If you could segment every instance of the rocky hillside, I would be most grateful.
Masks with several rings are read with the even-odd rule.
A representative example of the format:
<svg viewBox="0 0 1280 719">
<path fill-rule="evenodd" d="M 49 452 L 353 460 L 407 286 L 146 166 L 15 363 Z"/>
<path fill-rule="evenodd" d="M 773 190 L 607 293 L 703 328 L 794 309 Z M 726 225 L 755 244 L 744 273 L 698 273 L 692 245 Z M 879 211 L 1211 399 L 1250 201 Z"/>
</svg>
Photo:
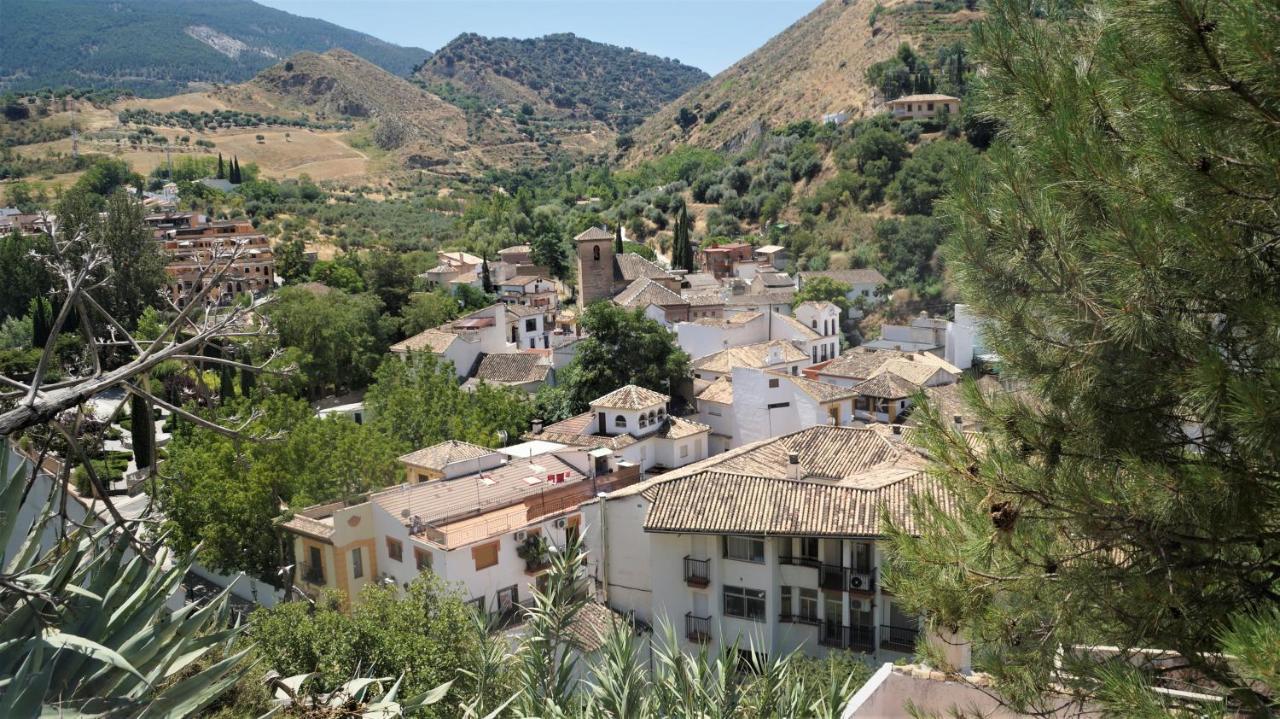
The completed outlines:
<svg viewBox="0 0 1280 719">
<path fill-rule="evenodd" d="M 682 95 L 646 120 L 633 134 L 632 161 L 661 155 L 682 144 L 718 149 L 742 147 L 766 130 L 802 120 L 819 121 L 824 114 L 844 112 L 855 118 L 872 111 L 876 98 L 866 79 L 866 68 L 892 57 L 901 43 L 908 42 L 924 55 L 932 56 L 938 48 L 965 36 L 969 24 L 979 16 L 966 2 L 903 0 L 829 0 L 727 70 Z"/>
<path fill-rule="evenodd" d="M 569 34 L 558 34 L 532 39 L 487 38 L 474 34 L 461 34 L 422 64 L 414 75 L 435 92 L 461 103 L 479 102 L 531 115 L 545 115 L 602 122 L 615 131 L 625 131 L 709 76 L 695 67 L 629 49 L 591 41 Z"/>
<path fill-rule="evenodd" d="M 0 91 L 67 85 L 78 87 L 125 87 L 144 95 L 156 96 L 180 92 L 193 82 L 239 82 L 303 49 L 320 52 L 333 48 L 343 48 L 401 77 L 429 54 L 423 49 L 402 47 L 323 21 L 294 15 L 244 0 L 3 0 L 3 43 L 0 47 Z"/>
</svg>

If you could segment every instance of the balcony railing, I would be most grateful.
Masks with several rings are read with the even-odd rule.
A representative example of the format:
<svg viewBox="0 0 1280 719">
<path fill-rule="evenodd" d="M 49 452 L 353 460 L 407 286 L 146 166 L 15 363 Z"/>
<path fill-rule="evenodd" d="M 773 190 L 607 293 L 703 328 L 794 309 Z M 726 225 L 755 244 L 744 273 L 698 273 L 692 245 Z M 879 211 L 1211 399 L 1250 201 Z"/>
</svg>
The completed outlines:
<svg viewBox="0 0 1280 719">
<path fill-rule="evenodd" d="M 705 643 L 711 641 L 710 624 L 711 618 L 697 616 L 690 612 L 685 615 L 685 623 L 686 635 L 689 640 L 699 643 Z"/>
<path fill-rule="evenodd" d="M 819 583 L 822 589 L 833 591 L 874 592 L 875 588 L 875 569 L 868 569 L 852 568 L 828 564 L 822 564 L 819 569 Z"/>
<path fill-rule="evenodd" d="M 822 563 L 818 559 L 811 557 L 807 557 L 799 555 L 779 555 L 779 563 L 784 565 L 805 566 L 817 568 L 821 567 Z"/>
<path fill-rule="evenodd" d="M 303 581 L 310 584 L 319 585 L 325 584 L 323 568 L 320 566 L 307 563 L 301 564 L 301 576 Z"/>
<path fill-rule="evenodd" d="M 683 562 L 683 571 L 684 579 L 687 585 L 695 587 L 704 588 L 709 585 L 709 559 L 696 559 L 689 556 L 685 556 Z"/>
<path fill-rule="evenodd" d="M 875 642 L 874 637 L 874 627 L 869 625 L 842 625 L 828 622 L 823 624 L 819 639 L 821 645 L 837 648 L 866 652 L 874 651 Z"/>
<path fill-rule="evenodd" d="M 881 625 L 881 647 L 888 649 L 904 652 L 914 651 L 918 635 L 918 628 L 888 625 Z"/>
</svg>

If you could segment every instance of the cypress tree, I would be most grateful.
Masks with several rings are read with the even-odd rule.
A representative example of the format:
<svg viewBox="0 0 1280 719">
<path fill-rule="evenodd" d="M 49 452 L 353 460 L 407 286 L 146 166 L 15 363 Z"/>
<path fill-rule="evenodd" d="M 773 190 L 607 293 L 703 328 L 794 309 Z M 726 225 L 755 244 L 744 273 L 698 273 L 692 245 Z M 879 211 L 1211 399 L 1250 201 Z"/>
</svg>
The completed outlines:
<svg viewBox="0 0 1280 719">
<path fill-rule="evenodd" d="M 234 398 L 235 388 L 235 381 L 234 370 L 230 365 L 220 364 L 219 379 L 219 390 L 220 400 L 223 404 L 228 400 Z"/>
<path fill-rule="evenodd" d="M 1069 17 L 1042 17 L 1046 4 L 993 0 L 975 36 L 974 59 L 986 72 L 966 101 L 1003 126 L 1000 138 L 973 167 L 961 168 L 944 207 L 955 228 L 943 252 L 960 296 L 984 320 L 983 339 L 1018 392 L 985 392 L 968 384 L 966 398 L 987 430 L 980 441 L 968 440 L 932 407 L 917 409 L 933 476 L 954 499 L 945 513 L 936 499 L 920 503 L 912 531 L 895 527 L 885 584 L 908 609 L 925 611 L 930 627 L 959 632 L 974 642 L 1000 693 L 1017 708 L 1043 708 L 1062 699 L 1041 693 L 1056 685 L 1101 705 L 1107 716 L 1270 715 L 1280 694 L 1280 532 L 1280 220 L 1275 203 L 1280 194 L 1280 67 L 1272 53 L 1280 44 L 1280 29 L 1270 2 L 1176 3 L 1153 0 L 1103 0 Z M 1122 659 L 1107 665 L 1069 649 L 1082 645 L 1170 651 L 1180 684 L 1221 696 L 1221 705 L 1175 711 L 1172 697 L 1142 690 L 1162 677 Z"/>
<path fill-rule="evenodd" d="M 489 266 L 486 257 L 482 259 L 482 286 L 485 293 L 490 294 L 494 293 L 494 285 L 492 281 Z"/>
<path fill-rule="evenodd" d="M 253 390 L 256 385 L 256 377 L 254 373 L 241 367 L 239 371 L 239 380 L 241 395 L 244 397 L 250 397 Z"/>
<path fill-rule="evenodd" d="M 226 178 L 224 162 L 223 156 L 220 152 L 218 155 L 218 161 L 216 179 L 224 179 Z"/>
<path fill-rule="evenodd" d="M 615 231 L 615 255 L 621 256 L 624 252 L 623 237 L 623 233 L 621 220 L 620 219 Z"/>
<path fill-rule="evenodd" d="M 47 344 L 52 327 L 53 318 L 49 299 L 42 297 L 37 297 L 32 299 L 29 305 L 32 322 L 32 346 L 37 349 L 42 348 Z"/>
<path fill-rule="evenodd" d="M 152 466 L 154 459 L 154 420 L 150 405 L 145 399 L 138 395 L 131 395 L 130 402 L 131 428 L 131 434 L 134 457 L 137 468 L 141 469 Z"/>
</svg>

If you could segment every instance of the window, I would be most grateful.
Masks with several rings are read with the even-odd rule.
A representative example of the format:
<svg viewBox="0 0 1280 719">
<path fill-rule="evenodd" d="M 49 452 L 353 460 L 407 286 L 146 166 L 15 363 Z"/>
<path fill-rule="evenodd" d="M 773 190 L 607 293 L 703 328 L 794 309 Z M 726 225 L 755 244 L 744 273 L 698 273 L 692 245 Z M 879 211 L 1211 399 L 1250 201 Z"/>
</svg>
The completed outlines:
<svg viewBox="0 0 1280 719">
<path fill-rule="evenodd" d="M 767 408 L 771 410 L 776 409 L 789 407 L 791 403 L 787 402 L 781 402 L 779 403 L 772 403 L 767 405 Z"/>
<path fill-rule="evenodd" d="M 432 557 L 430 552 L 424 549 L 414 547 L 414 553 L 416 569 L 421 572 L 431 570 L 432 566 Z"/>
<path fill-rule="evenodd" d="M 639 428 L 643 428 L 647 426 L 647 421 L 646 416 L 642 413 L 639 417 Z"/>
<path fill-rule="evenodd" d="M 801 621 L 818 622 L 818 593 L 816 589 L 804 588 L 799 589 L 799 606 L 798 617 Z"/>
<path fill-rule="evenodd" d="M 818 363 L 818 350 L 816 346 L 811 349 L 812 361 L 814 364 Z"/>
<path fill-rule="evenodd" d="M 530 332 L 536 331 L 537 325 L 536 318 L 530 318 L 525 320 L 525 331 Z"/>
<path fill-rule="evenodd" d="M 799 540 L 799 555 L 802 559 L 812 561 L 817 561 L 819 556 L 819 551 L 818 547 L 819 543 L 818 539 L 813 537 L 806 537 Z"/>
<path fill-rule="evenodd" d="M 625 428 L 627 424 L 625 416 L 621 415 L 616 415 L 614 423 L 616 427 Z"/>
<path fill-rule="evenodd" d="M 399 562 L 403 561 L 403 545 L 400 541 L 389 537 L 385 538 L 388 556 L 393 560 Z"/>
<path fill-rule="evenodd" d="M 784 585 L 780 587 L 780 610 L 779 612 L 781 621 L 791 621 L 792 617 L 792 587 Z"/>
<path fill-rule="evenodd" d="M 485 596 L 480 596 L 467 601 L 466 604 L 472 607 L 481 615 L 483 615 L 485 611 Z"/>
<path fill-rule="evenodd" d="M 798 375 L 798 366 L 792 366 L 791 369 L 791 373 L 794 377 Z"/>
<path fill-rule="evenodd" d="M 776 378 L 770 378 L 768 384 L 769 388 L 773 389 L 779 387 L 779 380 Z"/>
<path fill-rule="evenodd" d="M 601 255 L 600 247 L 598 245 L 593 247 L 593 261 L 600 261 Z"/>
<path fill-rule="evenodd" d="M 724 607 L 723 612 L 725 616 L 742 618 L 754 621 L 765 621 L 765 600 L 766 596 L 765 591 L 731 586 L 725 586 L 723 592 Z"/>
<path fill-rule="evenodd" d="M 719 417 L 723 415 L 722 414 L 721 412 L 717 410 L 708 410 L 708 415 L 713 416 Z"/>
<path fill-rule="evenodd" d="M 518 588 L 515 584 L 498 591 L 496 595 L 498 612 L 504 614 L 514 611 L 518 603 Z"/>
<path fill-rule="evenodd" d="M 812 321 L 811 319 L 811 328 L 816 329 L 817 327 L 817 319 L 813 319 Z"/>
<path fill-rule="evenodd" d="M 686 458 L 689 453 L 689 449 L 688 445 L 681 445 L 680 450 L 679 456 L 682 458 Z"/>
<path fill-rule="evenodd" d="M 363 560 L 361 548 L 358 547 L 353 549 L 351 555 L 352 559 L 353 577 L 357 579 L 363 577 Z"/>
<path fill-rule="evenodd" d="M 764 563 L 764 538 L 729 535 L 724 537 L 723 549 L 725 558 L 756 563 Z"/>
<path fill-rule="evenodd" d="M 477 546 L 472 548 L 472 553 L 476 571 L 481 570 L 494 566 L 498 563 L 498 553 L 500 542 L 493 542 L 488 544 Z"/>
</svg>

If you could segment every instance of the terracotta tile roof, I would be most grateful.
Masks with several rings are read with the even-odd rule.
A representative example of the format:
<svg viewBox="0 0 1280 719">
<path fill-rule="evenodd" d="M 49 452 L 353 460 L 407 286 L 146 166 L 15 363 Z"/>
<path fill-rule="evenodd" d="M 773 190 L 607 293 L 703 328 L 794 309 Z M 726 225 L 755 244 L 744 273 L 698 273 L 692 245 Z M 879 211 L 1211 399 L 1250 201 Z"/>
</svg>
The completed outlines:
<svg viewBox="0 0 1280 719">
<path fill-rule="evenodd" d="M 920 389 L 919 385 L 909 381 L 891 372 L 880 372 L 876 376 L 855 385 L 853 389 L 863 396 L 886 399 L 903 399 L 911 396 Z"/>
<path fill-rule="evenodd" d="M 721 404 L 732 404 L 733 400 L 733 385 L 728 376 L 721 376 L 696 395 L 696 398 L 701 401 L 715 402 Z"/>
<path fill-rule="evenodd" d="M 604 407 L 616 409 L 640 409 L 667 402 L 670 398 L 666 395 L 635 385 L 626 385 L 590 402 L 591 407 Z"/>
<path fill-rule="evenodd" d="M 596 416 L 593 412 L 588 412 L 546 427 L 539 433 L 531 433 L 524 436 L 525 440 L 539 440 L 579 447 L 601 447 L 618 450 L 634 444 L 639 440 L 630 434 L 608 436 L 591 433 Z M 667 439 L 679 439 L 710 431 L 707 425 L 688 419 L 668 416 L 660 430 L 650 436 Z"/>
<path fill-rule="evenodd" d="M 513 303 L 507 305 L 507 311 L 512 314 L 518 317 L 525 317 L 534 316 L 540 314 L 544 314 L 544 309 Z"/>
<path fill-rule="evenodd" d="M 800 335 L 800 338 L 811 340 L 821 339 L 822 335 L 818 332 L 793 316 L 774 313 L 776 319 L 787 325 Z"/>
<path fill-rule="evenodd" d="M 679 439 L 710 431 L 710 427 L 702 423 L 681 417 L 668 417 L 661 430 L 657 433 L 657 437 L 668 439 Z"/>
<path fill-rule="evenodd" d="M 499 384 L 521 384 L 545 380 L 551 367 L 538 354 L 519 352 L 521 353 L 506 353 L 486 355 L 481 361 L 474 375 L 476 379 Z"/>
<path fill-rule="evenodd" d="M 412 351 L 425 351 L 438 354 L 444 352 L 454 341 L 458 339 L 458 335 L 432 328 L 404 340 L 391 346 L 389 351 L 400 353 Z"/>
<path fill-rule="evenodd" d="M 760 272 L 755 276 L 760 279 L 763 285 L 767 287 L 790 287 L 794 285 L 794 281 L 789 275 L 784 272 Z"/>
<path fill-rule="evenodd" d="M 769 366 L 769 358 L 770 350 L 777 349 L 780 364 L 807 360 L 808 356 L 789 342 L 782 340 L 775 340 L 767 342 L 728 348 L 695 360 L 692 365 L 694 369 L 723 374 L 731 373 L 734 367 L 743 367 L 761 369 Z"/>
<path fill-rule="evenodd" d="M 756 248 L 755 252 L 759 254 L 771 254 L 783 251 L 785 251 L 784 247 L 777 245 L 769 244 Z"/>
<path fill-rule="evenodd" d="M 802 284 L 804 280 L 824 276 L 849 285 L 862 284 L 871 284 L 878 285 L 885 284 L 887 281 L 881 273 L 874 269 L 868 268 L 861 269 L 837 270 L 807 271 L 798 273 Z"/>
<path fill-rule="evenodd" d="M 721 285 L 720 280 L 710 273 L 689 273 L 684 276 L 684 281 L 689 285 L 690 289 L 707 288 L 714 288 L 718 289 Z"/>
<path fill-rule="evenodd" d="M 302 514 L 295 514 L 292 518 L 280 525 L 290 531 L 327 540 L 333 536 L 334 528 L 331 522 L 326 522 L 308 517 Z"/>
<path fill-rule="evenodd" d="M 725 304 L 732 306 L 754 306 L 768 304 L 773 305 L 790 304 L 794 299 L 795 289 L 772 289 L 764 292 L 733 295 L 726 299 Z"/>
<path fill-rule="evenodd" d="M 486 511 L 515 503 L 545 491 L 547 487 L 546 474 L 566 473 L 565 483 L 572 483 L 586 478 L 575 467 L 554 454 L 543 454 L 514 460 L 489 470 L 457 478 L 398 485 L 370 495 L 370 500 L 394 517 L 400 518 L 404 509 L 428 522 L 436 522 L 480 511 Z M 539 480 L 530 483 L 530 477 Z"/>
<path fill-rule="evenodd" d="M 981 426 L 976 414 L 963 399 L 962 385 L 958 383 L 924 388 L 925 395 L 948 426 L 957 427 L 963 431 L 980 430 Z M 980 392 L 988 396 L 1004 392 L 998 381 L 991 376 L 984 376 L 977 380 Z M 914 415 L 904 422 L 910 426 L 918 425 L 919 421 Z M 960 424 L 955 422 L 956 417 L 960 418 Z"/>
<path fill-rule="evenodd" d="M 892 349 L 878 349 L 861 346 L 852 349 L 828 363 L 820 370 L 820 374 L 859 380 L 869 379 L 890 361 L 912 362 L 923 366 L 943 369 L 954 374 L 960 374 L 961 370 L 933 355 L 918 353 L 914 354 Z M 912 370 L 903 370 L 910 374 Z M 909 356 L 913 359 L 907 360 Z"/>
<path fill-rule="evenodd" d="M 516 285 L 527 285 L 541 280 L 541 278 L 535 275 L 517 275 L 499 282 L 499 286 Z"/>
<path fill-rule="evenodd" d="M 809 300 L 799 303 L 796 307 L 796 309 L 805 306 L 812 306 L 817 310 L 822 311 L 831 308 L 838 308 L 838 306 L 831 302 L 827 301 L 817 301 Z"/>
<path fill-rule="evenodd" d="M 423 448 L 399 457 L 399 461 L 421 467 L 438 470 L 443 470 L 448 464 L 479 458 L 493 453 L 495 450 L 456 440 L 448 440 Z"/>
<path fill-rule="evenodd" d="M 615 255 L 615 265 L 623 279 L 632 282 L 643 277 L 652 278 L 662 278 L 671 277 L 669 272 L 638 254 L 628 252 L 621 255 Z"/>
<path fill-rule="evenodd" d="M 532 251 L 530 245 L 521 244 L 508 247 L 498 250 L 498 255 L 509 254 L 526 254 Z"/>
<path fill-rule="evenodd" d="M 940 101 L 954 101 L 958 102 L 959 98 L 942 94 L 918 94 L 899 97 L 888 101 L 890 104 L 898 102 L 917 102 Z"/>
<path fill-rule="evenodd" d="M 788 456 L 792 451 L 798 453 L 802 476 L 837 481 L 851 478 L 874 466 L 903 459 L 903 451 L 870 429 L 820 425 L 751 445 L 751 450 L 731 455 L 720 455 L 724 460 L 708 468 L 723 472 L 785 479 L 788 475 Z"/>
<path fill-rule="evenodd" d="M 643 527 L 646 531 L 730 534 L 876 537 L 882 535 L 881 510 L 886 510 L 893 521 L 910 533 L 918 532 L 911 507 L 912 499 L 920 495 L 933 495 L 945 511 L 955 511 L 955 498 L 938 483 L 920 471 L 871 489 L 800 481 L 706 471 L 682 479 L 659 483 L 645 493 L 653 501 L 646 514 Z"/>
<path fill-rule="evenodd" d="M 582 241 L 611 240 L 615 239 L 613 234 L 602 228 L 593 226 L 574 237 L 574 241 Z"/>
<path fill-rule="evenodd" d="M 683 291 L 682 296 L 685 302 L 694 307 L 702 307 L 723 305 L 725 303 L 723 295 L 718 289 L 691 289 Z"/>
<path fill-rule="evenodd" d="M 689 304 L 686 300 L 661 284 L 649 278 L 640 278 L 631 283 L 626 289 L 615 297 L 614 302 L 621 306 L 631 308 L 642 308 L 651 305 L 662 307 L 685 305 Z"/>
<path fill-rule="evenodd" d="M 604 604 L 589 602 L 580 609 L 567 626 L 568 640 L 580 651 L 588 654 L 599 650 L 604 644 L 608 635 L 617 623 L 625 623 L 625 619 Z"/>
<path fill-rule="evenodd" d="M 839 386 L 829 383 L 811 379 L 803 376 L 794 376 L 784 372 L 770 370 L 769 374 L 775 375 L 793 383 L 799 389 L 820 402 L 832 402 L 856 397 L 858 393 L 852 388 Z"/>
<path fill-rule="evenodd" d="M 916 354 L 911 359 L 903 358 L 894 358 L 886 361 L 872 373 L 871 379 L 884 374 L 895 374 L 900 378 L 918 386 L 922 386 L 927 383 L 937 374 L 946 369 L 933 362 L 923 361 L 923 356 Z M 951 373 L 957 375 L 961 372 L 957 370 Z"/>
</svg>

